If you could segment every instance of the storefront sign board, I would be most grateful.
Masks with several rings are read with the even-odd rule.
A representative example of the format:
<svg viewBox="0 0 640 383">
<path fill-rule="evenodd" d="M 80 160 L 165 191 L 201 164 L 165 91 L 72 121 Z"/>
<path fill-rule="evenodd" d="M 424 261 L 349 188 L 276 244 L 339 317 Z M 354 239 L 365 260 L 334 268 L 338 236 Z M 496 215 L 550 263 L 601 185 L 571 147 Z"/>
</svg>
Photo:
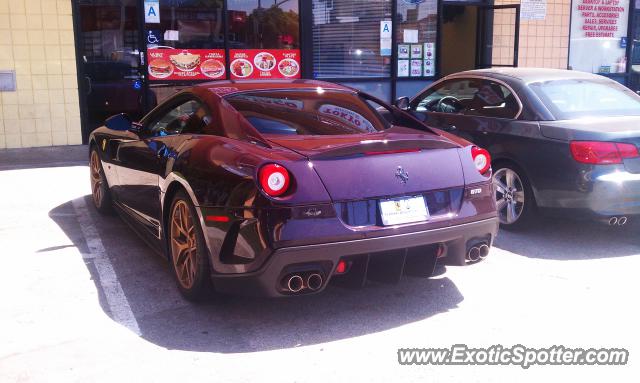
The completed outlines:
<svg viewBox="0 0 640 383">
<path fill-rule="evenodd" d="M 268 79 L 301 78 L 300 50 L 272 49 L 246 49 L 240 50 L 230 49 L 230 77 L 233 79 Z"/>
<path fill-rule="evenodd" d="M 224 49 L 177 49 L 151 48 L 147 50 L 147 57 L 149 80 L 154 81 L 162 80 L 166 81 L 187 80 L 212 80 L 225 78 L 225 53 Z"/>
</svg>

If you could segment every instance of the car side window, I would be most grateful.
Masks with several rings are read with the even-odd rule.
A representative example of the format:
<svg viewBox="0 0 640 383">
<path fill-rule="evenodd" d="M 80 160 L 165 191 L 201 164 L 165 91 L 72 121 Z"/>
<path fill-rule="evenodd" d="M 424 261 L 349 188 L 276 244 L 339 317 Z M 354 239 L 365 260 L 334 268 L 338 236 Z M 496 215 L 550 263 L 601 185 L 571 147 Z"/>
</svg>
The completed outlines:
<svg viewBox="0 0 640 383">
<path fill-rule="evenodd" d="M 211 122 L 211 117 L 206 107 L 198 101 L 194 100 L 189 100 L 171 109 L 166 113 L 162 115 L 150 124 L 148 130 L 152 136 L 160 136 L 182 134 L 198 134 L 203 133 L 203 129 Z"/>
<path fill-rule="evenodd" d="M 464 114 L 469 115 L 499 118 L 504 118 L 511 119 L 515 118 L 520 108 L 517 100 L 514 94 L 505 86 L 493 81 L 486 80 L 482 80 L 479 88 L 464 110 Z"/>
<path fill-rule="evenodd" d="M 475 79 L 457 79 L 453 80 L 445 81 L 421 95 L 414 108 L 415 112 L 430 112 L 453 113 L 462 113 L 478 91 L 480 87 L 480 81 Z"/>
</svg>

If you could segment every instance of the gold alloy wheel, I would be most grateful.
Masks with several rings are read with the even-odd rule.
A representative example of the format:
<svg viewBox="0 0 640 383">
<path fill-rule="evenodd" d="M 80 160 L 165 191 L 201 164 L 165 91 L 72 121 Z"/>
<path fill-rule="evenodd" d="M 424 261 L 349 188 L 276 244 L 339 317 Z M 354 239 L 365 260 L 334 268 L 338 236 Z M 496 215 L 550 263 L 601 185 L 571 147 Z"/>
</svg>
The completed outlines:
<svg viewBox="0 0 640 383">
<path fill-rule="evenodd" d="M 175 204 L 171 216 L 171 230 L 170 234 L 171 240 L 172 259 L 178 280 L 181 286 L 186 289 L 191 289 L 195 282 L 195 278 L 197 267 L 197 251 L 196 230 L 190 212 L 189 207 L 186 202 L 182 200 L 178 200 Z"/>
<path fill-rule="evenodd" d="M 100 207 L 103 198 L 102 187 L 101 165 L 98 153 L 94 150 L 91 154 L 90 163 L 90 175 L 91 181 L 92 195 L 94 202 L 97 207 Z"/>
</svg>

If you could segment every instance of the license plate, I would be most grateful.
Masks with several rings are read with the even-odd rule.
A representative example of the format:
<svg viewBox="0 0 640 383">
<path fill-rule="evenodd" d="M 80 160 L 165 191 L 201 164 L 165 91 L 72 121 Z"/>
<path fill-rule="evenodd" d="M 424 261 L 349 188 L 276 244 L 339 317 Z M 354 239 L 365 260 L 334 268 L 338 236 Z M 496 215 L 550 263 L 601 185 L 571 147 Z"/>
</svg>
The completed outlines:
<svg viewBox="0 0 640 383">
<path fill-rule="evenodd" d="M 379 202 L 381 214 L 382 222 L 384 226 L 402 224 L 422 221 L 426 221 L 429 217 L 429 213 L 423 196 L 415 196 L 413 197 L 405 197 L 382 200 Z"/>
</svg>

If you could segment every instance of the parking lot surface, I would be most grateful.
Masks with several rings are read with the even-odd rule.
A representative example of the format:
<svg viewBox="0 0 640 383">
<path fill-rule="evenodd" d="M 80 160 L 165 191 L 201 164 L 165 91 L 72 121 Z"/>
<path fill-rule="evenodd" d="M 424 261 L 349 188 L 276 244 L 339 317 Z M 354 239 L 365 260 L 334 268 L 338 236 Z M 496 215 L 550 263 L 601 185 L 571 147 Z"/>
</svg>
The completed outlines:
<svg viewBox="0 0 640 383">
<path fill-rule="evenodd" d="M 539 219 L 527 232 L 501 232 L 487 260 L 468 267 L 441 266 L 432 279 L 406 278 L 396 285 L 370 285 L 358 290 L 331 288 L 321 295 L 288 299 L 266 299 L 225 297 L 200 304 L 187 303 L 178 293 L 167 262 L 154 254 L 117 216 L 100 216 L 92 207 L 85 147 L 58 149 L 0 152 L 0 292 L 0 381 L 74 382 L 109 381 L 323 382 L 363 381 L 372 382 L 499 382 L 516 381 L 629 382 L 640 376 L 637 359 L 640 352 L 640 313 L 637 296 L 640 289 L 640 223 L 613 228 L 597 223 L 558 218 Z M 526 370 L 516 366 L 402 366 L 398 363 L 397 348 L 449 347 L 459 343 L 475 347 L 522 344 L 528 347 L 568 346 L 585 348 L 614 347 L 628 349 L 631 358 L 626 366 L 534 366 Z"/>
</svg>

